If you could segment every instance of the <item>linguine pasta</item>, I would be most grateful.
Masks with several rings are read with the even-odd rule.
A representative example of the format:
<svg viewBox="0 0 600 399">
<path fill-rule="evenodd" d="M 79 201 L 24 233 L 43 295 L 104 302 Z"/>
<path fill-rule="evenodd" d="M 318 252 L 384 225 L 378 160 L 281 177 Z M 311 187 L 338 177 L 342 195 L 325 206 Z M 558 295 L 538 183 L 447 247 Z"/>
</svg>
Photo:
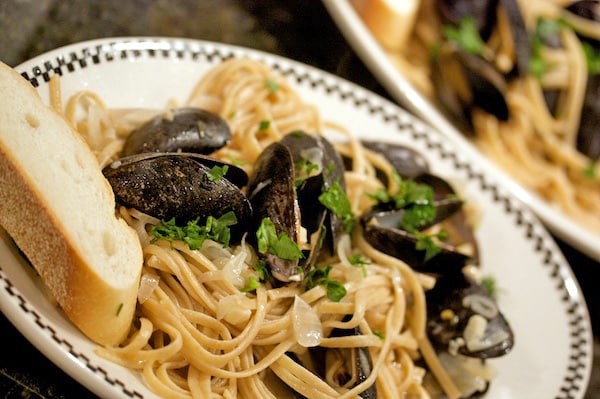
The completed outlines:
<svg viewBox="0 0 600 399">
<path fill-rule="evenodd" d="M 97 348 L 99 354 L 125 367 L 138 370 L 149 387 L 163 398 L 280 398 L 292 395 L 286 385 L 307 398 L 354 398 L 374 384 L 381 398 L 429 398 L 423 383 L 426 372 L 421 362 L 423 358 L 449 398 L 458 398 L 461 394 L 442 366 L 425 333 L 426 315 L 425 290 L 433 285 L 432 278 L 416 272 L 403 262 L 376 250 L 362 236 L 360 228 L 341 238 L 335 255 L 322 261 L 331 266 L 330 276 L 343 284 L 348 293 L 338 302 L 330 300 L 324 286 L 318 285 L 308 290 L 298 284 L 275 286 L 268 282 L 247 293 L 243 289 L 258 260 L 255 249 L 244 241 L 229 248 L 207 239 L 200 250 L 192 250 L 182 241 L 151 240 L 147 227 L 160 221 L 134 210 L 121 208 L 119 213 L 138 233 L 143 246 L 144 262 L 137 312 L 129 337 L 118 346 Z M 232 142 L 212 155 L 229 162 L 234 162 L 250 173 L 257 157 L 266 146 L 291 131 L 323 132 L 327 126 L 343 133 L 348 140 L 336 144 L 338 150 L 352 161 L 352 167 L 345 172 L 346 188 L 354 214 L 359 214 L 372 204 L 368 194 L 384 186 L 375 176 L 375 167 L 392 176 L 392 168 L 386 160 L 363 147 L 358 140 L 338 126 L 326 125 L 316 108 L 303 102 L 285 80 L 262 63 L 245 59 L 230 59 L 211 69 L 195 86 L 184 105 L 203 108 L 218 114 L 230 123 Z M 94 93 L 82 92 L 70 98 L 64 110 L 65 115 L 92 147 L 103 167 L 117 158 L 124 136 L 149 115 L 149 111 L 131 110 L 110 111 Z M 333 365 L 323 380 L 295 359 L 306 359 L 312 332 L 309 319 L 323 332 L 319 345 L 324 348 L 368 348 L 372 361 L 372 372 L 362 381 L 337 381 Z M 329 336 L 333 329 L 359 327 L 361 334 L 349 336 Z M 357 267 L 349 259 L 357 254 L 365 261 L 364 269 Z M 268 129 L 257 128 L 264 119 L 270 121 Z"/>
</svg>

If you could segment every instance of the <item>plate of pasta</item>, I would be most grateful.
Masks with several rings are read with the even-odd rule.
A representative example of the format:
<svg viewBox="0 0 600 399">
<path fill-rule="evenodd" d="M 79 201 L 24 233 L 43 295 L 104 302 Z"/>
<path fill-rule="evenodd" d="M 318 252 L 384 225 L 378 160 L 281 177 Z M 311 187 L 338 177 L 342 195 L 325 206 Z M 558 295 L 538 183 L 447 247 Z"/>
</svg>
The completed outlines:
<svg viewBox="0 0 600 399">
<path fill-rule="evenodd" d="M 348 41 L 393 98 L 412 112 L 442 132 L 493 170 L 518 198 L 530 206 L 556 236 L 595 259 L 600 259 L 599 183 L 598 136 L 594 128 L 596 115 L 594 94 L 598 74 L 595 65 L 600 27 L 594 17 L 597 10 L 595 2 L 528 1 L 486 2 L 479 7 L 430 0 L 403 2 L 383 0 L 324 1 L 325 6 Z"/>
<path fill-rule="evenodd" d="M 98 345 L 70 322 L 6 232 L 0 242 L 0 301 L 3 313 L 46 356 L 98 396 L 118 398 L 233 397 L 384 398 L 541 397 L 583 398 L 592 367 L 592 335 L 587 307 L 572 271 L 546 229 L 504 184 L 442 134 L 389 101 L 340 78 L 292 60 L 245 48 L 183 38 L 105 38 L 71 45 L 39 56 L 16 67 L 49 106 L 64 116 L 91 148 L 115 194 L 118 214 L 137 232 L 144 254 L 137 303 L 129 334 L 118 344 Z M 173 203 L 174 194 L 156 195 L 167 202 L 152 203 L 129 184 L 132 171 L 159 176 L 156 183 L 145 176 L 146 186 L 160 191 L 181 183 L 180 175 L 198 175 L 211 190 L 196 192 L 196 197 L 209 197 L 219 190 L 219 200 Z M 178 136 L 177 148 L 141 150 L 170 140 L 153 140 L 157 126 Z M 209 127 L 190 143 L 181 137 L 182 125 Z M 188 173 L 170 173 L 190 166 Z"/>
</svg>

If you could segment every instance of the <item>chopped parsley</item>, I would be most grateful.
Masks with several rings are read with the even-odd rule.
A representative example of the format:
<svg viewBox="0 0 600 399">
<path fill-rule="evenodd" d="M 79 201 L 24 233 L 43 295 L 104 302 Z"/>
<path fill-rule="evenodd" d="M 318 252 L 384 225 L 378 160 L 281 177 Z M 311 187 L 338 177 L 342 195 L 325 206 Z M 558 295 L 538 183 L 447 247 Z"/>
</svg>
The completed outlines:
<svg viewBox="0 0 600 399">
<path fill-rule="evenodd" d="M 364 260 L 361 255 L 357 253 L 350 256 L 348 259 L 351 265 L 362 268 L 363 277 L 364 276 L 366 277 L 367 273 L 366 269 L 366 265 L 370 264 L 369 260 Z"/>
<path fill-rule="evenodd" d="M 591 44 L 587 42 L 582 42 L 583 49 L 586 57 L 587 67 L 589 74 L 593 75 L 600 74 L 600 49 L 596 48 Z"/>
<path fill-rule="evenodd" d="M 560 21 L 554 20 L 550 20 L 543 18 L 539 18 L 537 22 L 536 27 L 533 33 L 531 48 L 531 57 L 529 63 L 529 70 L 532 75 L 538 79 L 550 68 L 542 55 L 542 50 L 547 40 L 552 37 L 558 34 L 563 25 Z"/>
<path fill-rule="evenodd" d="M 259 131 L 265 131 L 269 129 L 270 125 L 270 121 L 268 120 L 261 120 L 259 124 Z"/>
<path fill-rule="evenodd" d="M 302 252 L 296 243 L 284 232 L 282 232 L 278 235 L 273 222 L 268 218 L 263 218 L 261 224 L 256 233 L 256 236 L 258 240 L 258 251 L 263 254 L 269 253 L 285 260 L 298 260 L 304 257 L 303 256 Z"/>
<path fill-rule="evenodd" d="M 272 79 L 267 78 L 265 81 L 266 86 L 269 92 L 272 93 L 276 93 L 279 89 L 279 85 Z"/>
<path fill-rule="evenodd" d="M 119 316 L 123 308 L 124 304 L 122 303 L 120 303 L 117 308 L 116 315 L 117 316 Z"/>
<path fill-rule="evenodd" d="M 344 232 L 350 234 L 355 226 L 355 219 L 351 209 L 350 202 L 344 190 L 339 181 L 336 181 L 326 190 L 322 192 L 318 199 L 319 199 L 320 203 L 330 210 L 341 220 Z"/>
<path fill-rule="evenodd" d="M 260 285 L 260 282 L 255 278 L 256 277 L 252 275 L 250 276 L 249 276 L 247 284 L 240 290 L 243 292 L 248 292 L 256 290 Z"/>
<path fill-rule="evenodd" d="M 216 165 L 217 166 L 212 167 L 208 173 L 208 179 L 212 182 L 217 182 L 221 180 L 226 174 L 228 170 L 229 166 L 227 165 L 220 166 Z"/>
<path fill-rule="evenodd" d="M 270 273 L 266 263 L 264 260 L 260 259 L 257 263 L 253 268 L 257 276 L 251 275 L 249 276 L 248 281 L 245 286 L 240 290 L 243 292 L 248 292 L 256 290 L 260 285 L 260 284 L 269 280 L 270 278 Z"/>
<path fill-rule="evenodd" d="M 443 241 L 448 238 L 447 232 L 441 230 L 439 233 L 433 234 L 428 235 L 419 233 L 415 233 L 417 240 L 415 247 L 418 250 L 425 250 L 425 256 L 424 260 L 427 261 L 431 259 L 441 251 L 441 249 L 435 241 L 435 237 L 436 238 Z"/>
<path fill-rule="evenodd" d="M 495 279 L 491 276 L 487 276 L 482 278 L 481 283 L 483 287 L 486 291 L 492 298 L 496 298 L 497 294 L 497 288 Z"/>
<path fill-rule="evenodd" d="M 195 250 L 201 248 L 205 239 L 210 239 L 220 243 L 225 247 L 229 247 L 230 235 L 230 226 L 237 224 L 237 219 L 233 211 L 229 211 L 218 218 L 211 216 L 207 218 L 205 225 L 198 225 L 199 219 L 188 221 L 185 226 L 177 226 L 174 218 L 167 221 L 161 221 L 160 225 L 151 226 L 150 233 L 154 236 L 151 242 L 153 243 L 158 240 L 162 239 L 172 242 L 176 240 L 180 240 L 186 243 L 190 249 Z"/>
<path fill-rule="evenodd" d="M 325 268 L 315 268 L 308 273 L 307 278 L 307 289 L 311 289 L 318 285 L 322 285 L 326 286 L 327 296 L 331 301 L 338 302 L 346 295 L 346 290 L 342 283 L 336 280 L 333 280 L 328 276 L 333 266 L 329 265 Z"/>
<path fill-rule="evenodd" d="M 379 339 L 384 340 L 385 338 L 385 334 L 384 336 L 383 332 L 379 331 L 373 331 L 373 334 L 379 338 Z"/>
<path fill-rule="evenodd" d="M 270 274 L 269 270 L 265 261 L 261 259 L 257 263 L 255 267 L 253 268 L 256 273 L 258 277 L 260 282 L 265 282 L 269 280 L 270 278 Z"/>
<path fill-rule="evenodd" d="M 596 166 L 597 160 L 590 160 L 589 164 L 587 166 L 584 170 L 583 172 L 584 176 L 585 177 L 592 180 L 596 178 L 597 177 L 596 172 Z"/>
<path fill-rule="evenodd" d="M 295 169 L 297 173 L 299 173 L 303 174 L 307 176 L 311 176 L 312 173 L 319 170 L 320 168 L 321 167 L 317 164 L 310 161 L 306 158 L 302 156 L 302 159 L 295 163 Z"/>
<path fill-rule="evenodd" d="M 472 16 L 466 16 L 461 19 L 458 26 L 447 25 L 443 27 L 443 31 L 446 38 L 468 52 L 475 55 L 482 55 L 485 44 L 481 38 L 476 26 L 475 22 Z"/>
<path fill-rule="evenodd" d="M 398 184 L 398 190 L 394 193 L 390 193 L 385 189 L 381 189 L 370 196 L 380 204 L 385 205 L 393 204 L 396 210 L 404 209 L 404 213 L 400 222 L 400 227 L 407 231 L 412 232 L 432 221 L 436 215 L 436 210 L 433 201 L 434 194 L 432 187 L 426 184 L 418 183 L 412 180 L 404 180 L 398 175 L 394 173 L 394 178 Z"/>
</svg>

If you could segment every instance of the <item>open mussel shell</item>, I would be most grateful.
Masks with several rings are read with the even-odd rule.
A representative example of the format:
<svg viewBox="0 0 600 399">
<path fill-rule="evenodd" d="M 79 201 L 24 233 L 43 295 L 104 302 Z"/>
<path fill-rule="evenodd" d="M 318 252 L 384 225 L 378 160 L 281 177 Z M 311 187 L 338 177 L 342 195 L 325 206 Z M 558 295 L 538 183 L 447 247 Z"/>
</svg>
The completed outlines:
<svg viewBox="0 0 600 399">
<path fill-rule="evenodd" d="M 209 154 L 225 146 L 231 139 L 231 134 L 228 124 L 217 114 L 198 108 L 186 107 L 172 109 L 155 117 L 130 133 L 125 142 L 121 153 L 123 157 L 135 154 L 149 152 L 191 152 L 203 154 Z"/>
<path fill-rule="evenodd" d="M 443 107 L 456 122 L 462 124 L 469 123 L 472 110 L 476 107 L 480 108 L 502 120 L 507 120 L 509 113 L 506 97 L 507 83 L 505 77 L 488 61 L 478 56 L 465 51 L 457 46 L 446 44 L 440 50 L 438 58 L 434 64 L 435 72 L 433 76 L 433 82 L 438 93 L 439 100 Z"/>
<path fill-rule="evenodd" d="M 484 40 L 488 38 L 496 22 L 496 12 L 498 4 L 498 0 L 481 0 L 477 1 L 467 0 L 437 0 L 436 3 L 438 12 L 444 25 L 457 25 L 466 17 L 471 17 L 480 35 Z"/>
<path fill-rule="evenodd" d="M 277 234 L 285 233 L 293 241 L 298 242 L 300 229 L 299 220 L 299 209 L 295 194 L 294 163 L 289 149 L 284 145 L 275 141 L 264 149 L 256 161 L 254 173 L 250 179 L 247 192 L 254 212 L 254 232 L 258 229 L 264 218 L 269 218 L 275 227 Z M 298 261 L 282 259 L 272 254 L 263 254 L 270 268 L 272 276 L 283 282 L 302 280 L 302 275 L 298 269 Z"/>
<path fill-rule="evenodd" d="M 327 230 L 325 240 L 325 246 L 332 254 L 335 250 L 337 239 L 342 233 L 343 228 L 341 220 L 332 212 L 328 211 L 319 201 L 319 197 L 322 192 L 329 189 L 336 181 L 345 189 L 344 172 L 344 164 L 340 155 L 325 137 L 300 131 L 295 131 L 284 136 L 280 142 L 289 148 L 295 168 L 296 178 L 300 178 L 303 182 L 296 186 L 296 191 L 301 214 L 301 225 L 306 228 L 310 236 L 326 225 Z M 306 178 L 297 166 L 306 161 L 317 166 L 318 170 Z"/>
<path fill-rule="evenodd" d="M 404 179 L 410 179 L 429 172 L 429 164 L 425 157 L 419 152 L 407 146 L 399 144 L 376 141 L 370 141 L 366 140 L 361 142 L 366 148 L 381 155 L 388 160 L 398 175 Z M 386 185 L 389 183 L 385 174 L 378 170 L 377 177 Z"/>
<path fill-rule="evenodd" d="M 136 209 L 161 220 L 169 220 L 174 217 L 179 224 L 198 218 L 202 221 L 211 216 L 217 218 L 230 211 L 234 212 L 238 220 L 238 226 L 244 226 L 251 218 L 251 205 L 238 186 L 230 182 L 227 175 L 219 180 L 211 176 L 211 167 L 202 163 L 205 158 L 183 153 L 154 153 L 150 154 L 140 154 L 122 158 L 110 164 L 103 169 L 103 173 L 112 187 L 117 204 Z"/>
<path fill-rule="evenodd" d="M 479 256 L 477 243 L 472 229 L 467 222 L 466 216 L 463 208 L 464 201 L 456 196 L 453 188 L 445 179 L 430 173 L 424 173 L 412 179 L 417 183 L 429 185 L 433 189 L 434 195 L 433 203 L 436 211 L 435 216 L 432 220 L 420 226 L 418 230 L 423 231 L 436 225 L 448 234 L 446 240 L 436 243 L 441 251 L 429 259 L 425 259 L 425 250 L 416 249 L 418 238 L 412 233 L 401 228 L 401 223 L 405 210 L 391 208 L 392 204 L 388 205 L 379 205 L 364 214 L 361 218 L 365 238 L 375 249 L 402 260 L 416 270 L 426 272 L 440 274 L 454 274 L 467 264 L 477 264 Z"/>
<path fill-rule="evenodd" d="M 269 218 L 274 225 L 278 235 L 284 233 L 299 245 L 305 256 L 301 261 L 286 260 L 270 254 L 262 254 L 268 264 L 275 279 L 283 282 L 301 281 L 306 270 L 310 269 L 317 259 L 322 247 L 327 247 L 330 251 L 334 251 L 335 237 L 342 229 L 341 220 L 320 203 L 319 195 L 337 181 L 343 188 L 343 161 L 330 143 L 320 136 L 297 131 L 284 136 L 279 142 L 272 143 L 263 150 L 255 163 L 254 172 L 250 179 L 247 191 L 254 213 L 254 228 L 258 228 L 264 218 Z"/>
<path fill-rule="evenodd" d="M 510 326 L 494 300 L 481 284 L 477 283 L 462 273 L 447 275 L 439 277 L 434 287 L 426 292 L 428 321 L 427 326 L 427 333 L 433 345 L 441 351 L 456 352 L 469 357 L 475 357 L 484 359 L 503 356 L 511 350 L 514 344 L 514 335 Z"/>
<path fill-rule="evenodd" d="M 416 236 L 395 226 L 400 219 L 402 211 L 386 211 L 388 212 L 371 213 L 362 218 L 364 237 L 375 249 L 402 260 L 417 271 L 441 274 L 454 274 L 467 264 L 476 262 L 469 254 L 461 252 L 455 247 L 444 242 L 437 243 L 440 251 L 430 259 L 426 259 L 425 250 L 416 249 L 418 240 Z"/>
</svg>

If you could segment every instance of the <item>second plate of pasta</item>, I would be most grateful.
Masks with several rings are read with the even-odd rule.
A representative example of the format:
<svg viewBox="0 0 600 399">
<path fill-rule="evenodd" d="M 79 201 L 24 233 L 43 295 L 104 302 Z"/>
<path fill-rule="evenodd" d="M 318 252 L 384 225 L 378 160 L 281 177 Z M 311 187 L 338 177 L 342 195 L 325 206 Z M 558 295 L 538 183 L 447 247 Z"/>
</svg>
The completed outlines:
<svg viewBox="0 0 600 399">
<path fill-rule="evenodd" d="M 600 25 L 590 19 L 594 11 L 586 8 L 591 2 L 576 2 L 569 7 L 546 1 L 486 2 L 487 6 L 476 9 L 453 9 L 452 2 L 437 7 L 435 1 L 412 1 L 395 7 L 393 1 L 366 0 L 362 1 L 323 1 L 334 20 L 351 45 L 391 95 L 404 106 L 442 132 L 485 165 L 524 202 L 529 205 L 558 237 L 596 260 L 600 259 L 599 181 L 598 136 L 593 127 L 595 115 L 593 94 L 597 75 L 594 64 Z"/>
</svg>

